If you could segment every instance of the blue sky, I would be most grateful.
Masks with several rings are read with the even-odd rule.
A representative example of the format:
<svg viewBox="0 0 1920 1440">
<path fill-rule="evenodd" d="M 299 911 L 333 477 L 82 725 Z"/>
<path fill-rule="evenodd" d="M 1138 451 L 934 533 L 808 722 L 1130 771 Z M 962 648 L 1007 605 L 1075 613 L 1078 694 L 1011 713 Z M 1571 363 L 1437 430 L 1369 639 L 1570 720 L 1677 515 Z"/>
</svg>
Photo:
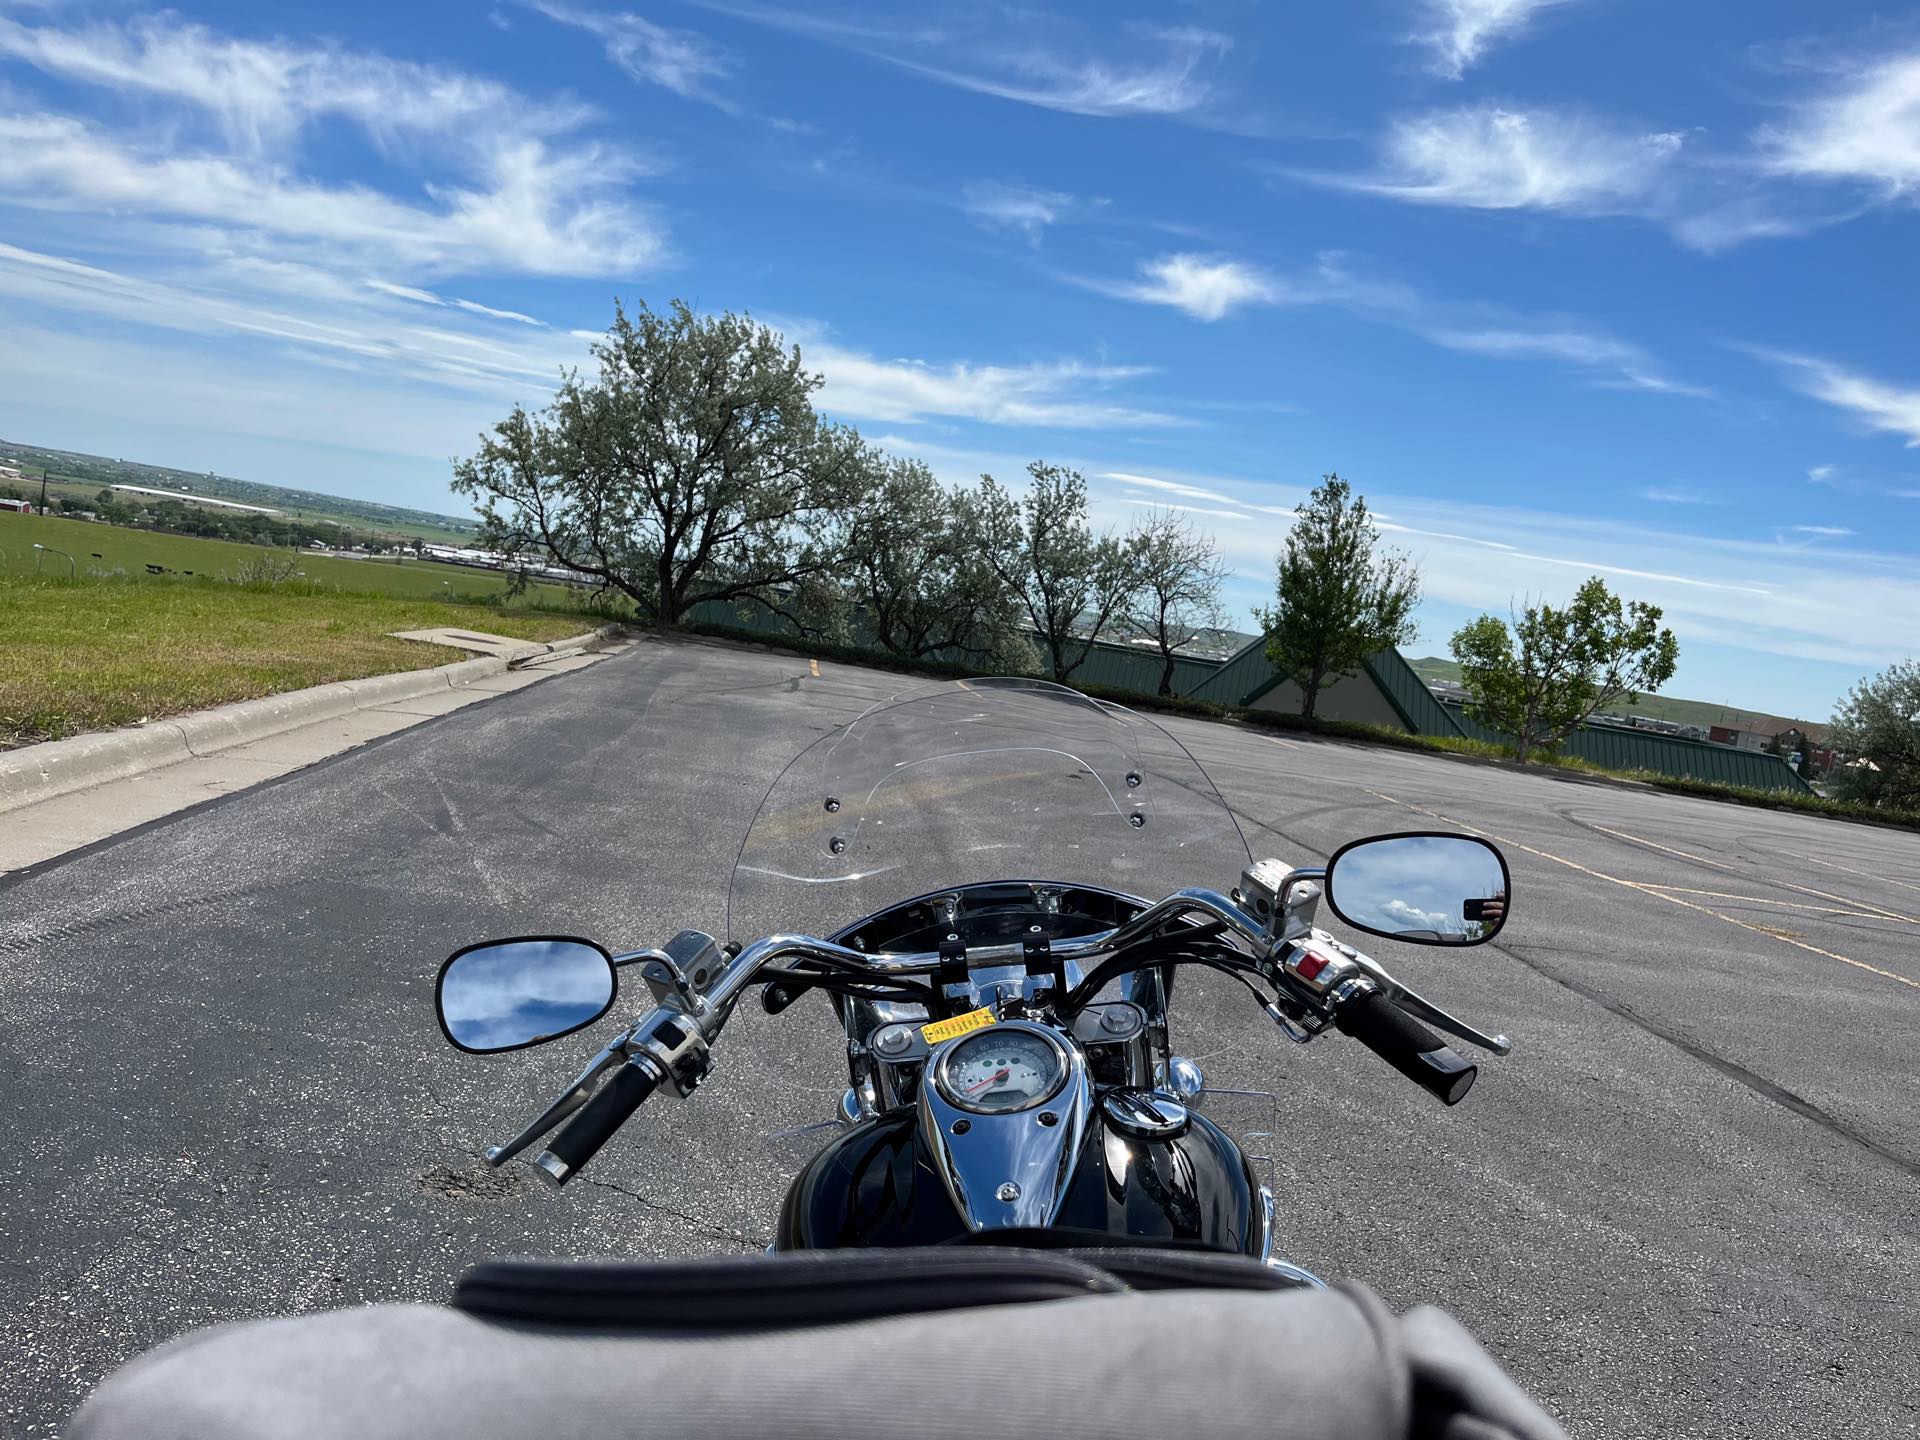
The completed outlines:
<svg viewBox="0 0 1920 1440">
<path fill-rule="evenodd" d="M 1289 509 L 1325 470 L 1352 478 L 1427 575 L 1420 654 L 1477 611 L 1570 592 L 1588 572 L 1665 607 L 1684 647 L 1671 692 L 1822 717 L 1853 679 L 1914 652 L 1920 628 L 1920 15 L 1838 4 L 1621 0 L 1392 0 L 1344 5 L 768 5 L 742 0 L 616 8 L 590 0 L 464 5 L 198 5 L 172 10 L 0 1 L 0 436 L 448 510 L 447 463 L 516 401 L 537 406 L 609 318 L 613 296 L 747 310 L 782 328 L 826 379 L 822 407 L 956 483 L 1046 457 L 1084 469 L 1104 523 L 1174 503 L 1221 539 L 1239 612 L 1266 598 Z"/>
</svg>

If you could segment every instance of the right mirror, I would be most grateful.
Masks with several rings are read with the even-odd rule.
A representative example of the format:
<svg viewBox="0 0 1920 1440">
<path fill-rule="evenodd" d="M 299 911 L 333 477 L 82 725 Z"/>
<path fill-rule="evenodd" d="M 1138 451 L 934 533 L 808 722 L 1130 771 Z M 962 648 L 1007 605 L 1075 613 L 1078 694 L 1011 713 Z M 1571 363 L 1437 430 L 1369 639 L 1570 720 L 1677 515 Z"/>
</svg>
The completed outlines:
<svg viewBox="0 0 1920 1440">
<path fill-rule="evenodd" d="M 1415 944 L 1472 945 L 1490 940 L 1504 925 L 1510 905 L 1510 878 L 1503 856 L 1490 842 L 1465 835 L 1421 832 L 1372 837 L 1343 846 L 1328 863 L 1324 886 L 1325 899 L 1338 917 L 1354 927 L 1381 936 Z"/>
</svg>

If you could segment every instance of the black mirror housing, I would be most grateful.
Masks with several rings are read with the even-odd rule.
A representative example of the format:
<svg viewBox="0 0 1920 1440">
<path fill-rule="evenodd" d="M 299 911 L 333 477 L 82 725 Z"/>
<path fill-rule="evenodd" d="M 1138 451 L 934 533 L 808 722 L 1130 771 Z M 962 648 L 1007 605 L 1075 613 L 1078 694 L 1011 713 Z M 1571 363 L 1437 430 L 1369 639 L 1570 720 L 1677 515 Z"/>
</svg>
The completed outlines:
<svg viewBox="0 0 1920 1440">
<path fill-rule="evenodd" d="M 1358 930 L 1407 943 L 1454 947 L 1482 944 L 1494 938 L 1504 926 L 1511 910 L 1511 875 L 1499 848 L 1479 837 L 1447 832 L 1421 831 L 1368 837 L 1342 846 L 1328 862 L 1323 887 L 1326 900 L 1337 917 Z"/>
</svg>

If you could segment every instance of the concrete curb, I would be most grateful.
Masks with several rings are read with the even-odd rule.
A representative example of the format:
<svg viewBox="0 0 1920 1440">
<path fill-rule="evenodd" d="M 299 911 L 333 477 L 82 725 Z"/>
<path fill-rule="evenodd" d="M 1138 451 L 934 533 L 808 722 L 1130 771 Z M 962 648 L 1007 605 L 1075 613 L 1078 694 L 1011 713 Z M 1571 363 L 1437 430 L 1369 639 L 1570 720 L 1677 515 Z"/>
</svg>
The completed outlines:
<svg viewBox="0 0 1920 1440">
<path fill-rule="evenodd" d="M 0 814 L 112 781 L 121 780 L 351 713 L 464 686 L 536 660 L 602 649 L 620 637 L 622 626 L 611 625 L 549 644 L 534 644 L 501 656 L 482 657 L 431 668 L 342 681 L 225 705 L 140 726 L 77 736 L 0 752 Z"/>
</svg>

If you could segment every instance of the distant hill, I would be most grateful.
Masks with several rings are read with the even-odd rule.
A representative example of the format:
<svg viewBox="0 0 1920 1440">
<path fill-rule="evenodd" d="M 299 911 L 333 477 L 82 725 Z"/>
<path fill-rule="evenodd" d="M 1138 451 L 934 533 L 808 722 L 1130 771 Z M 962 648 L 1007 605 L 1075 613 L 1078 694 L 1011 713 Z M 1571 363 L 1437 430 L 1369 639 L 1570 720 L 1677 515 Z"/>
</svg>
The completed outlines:
<svg viewBox="0 0 1920 1440">
<path fill-rule="evenodd" d="M 1825 723 L 1681 698 L 1659 695 L 1643 696 L 1637 702 L 1616 706 L 1617 711 L 1706 728 L 1717 724 L 1741 731 L 1765 724 L 1769 728 L 1791 724 L 1811 735 L 1824 735 Z M 1448 658 L 1429 656 L 1408 661 L 1424 681 L 1443 679 L 1457 682 L 1461 676 L 1458 663 Z"/>
<path fill-rule="evenodd" d="M 199 472 L 192 472 L 88 454 L 48 449 L 0 439 L 0 461 L 19 467 L 28 478 L 30 490 L 45 469 L 53 487 L 65 487 L 69 495 L 114 484 L 138 485 L 260 506 L 311 519 L 328 519 L 393 535 L 414 536 L 449 544 L 468 541 L 479 532 L 479 522 L 472 517 L 460 517 Z"/>
</svg>

